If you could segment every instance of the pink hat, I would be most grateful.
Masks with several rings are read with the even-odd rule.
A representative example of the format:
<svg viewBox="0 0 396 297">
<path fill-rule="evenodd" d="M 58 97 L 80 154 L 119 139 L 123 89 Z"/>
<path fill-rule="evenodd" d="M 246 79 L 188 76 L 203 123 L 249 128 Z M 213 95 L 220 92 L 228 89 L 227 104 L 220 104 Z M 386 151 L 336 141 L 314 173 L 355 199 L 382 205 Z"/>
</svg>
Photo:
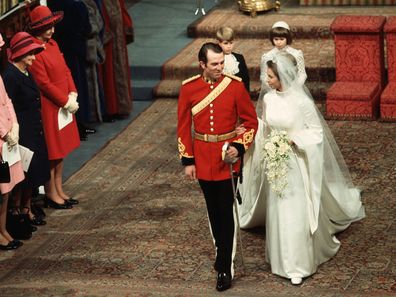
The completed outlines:
<svg viewBox="0 0 396 297">
<path fill-rule="evenodd" d="M 61 11 L 53 12 L 46 6 L 39 5 L 32 10 L 29 15 L 30 19 L 29 29 L 32 30 L 39 30 L 49 25 L 54 25 L 63 19 L 63 12 Z"/>
<path fill-rule="evenodd" d="M 17 58 L 22 57 L 30 53 L 36 54 L 44 50 L 44 46 L 34 42 L 33 37 L 29 34 L 26 32 L 19 32 L 14 35 L 10 41 L 10 54 L 9 59 L 13 61 L 15 61 Z"/>
<path fill-rule="evenodd" d="M 0 35 L 0 47 L 2 47 L 5 43 L 1 34 Z"/>
</svg>

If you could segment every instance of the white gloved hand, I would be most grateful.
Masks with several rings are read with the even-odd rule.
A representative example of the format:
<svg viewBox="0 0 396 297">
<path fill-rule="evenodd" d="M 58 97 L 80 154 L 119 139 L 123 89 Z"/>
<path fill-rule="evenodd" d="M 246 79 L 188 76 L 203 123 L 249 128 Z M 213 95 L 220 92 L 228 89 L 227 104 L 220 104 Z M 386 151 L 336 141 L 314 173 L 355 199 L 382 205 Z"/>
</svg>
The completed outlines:
<svg viewBox="0 0 396 297">
<path fill-rule="evenodd" d="M 65 106 L 63 107 L 66 109 L 71 113 L 75 113 L 79 109 L 79 105 L 76 99 L 77 97 L 74 96 L 69 94 L 68 100 Z"/>
<path fill-rule="evenodd" d="M 11 152 L 11 150 L 15 145 L 17 145 L 18 141 L 9 131 L 5 137 L 6 142 L 7 142 L 8 148 Z"/>
<path fill-rule="evenodd" d="M 12 139 L 16 140 L 17 144 L 19 141 L 19 124 L 15 122 L 15 123 L 12 124 L 12 127 L 9 133 L 12 138 Z"/>
<path fill-rule="evenodd" d="M 71 92 L 68 94 L 68 98 L 71 98 L 72 97 L 76 99 L 77 101 L 78 94 L 75 92 Z"/>
</svg>

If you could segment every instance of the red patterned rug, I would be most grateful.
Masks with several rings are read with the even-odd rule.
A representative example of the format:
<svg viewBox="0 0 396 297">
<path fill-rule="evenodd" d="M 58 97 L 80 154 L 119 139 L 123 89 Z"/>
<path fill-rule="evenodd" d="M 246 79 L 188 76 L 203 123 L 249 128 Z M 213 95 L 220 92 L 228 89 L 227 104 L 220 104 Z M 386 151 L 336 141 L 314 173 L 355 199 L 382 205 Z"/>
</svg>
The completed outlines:
<svg viewBox="0 0 396 297">
<path fill-rule="evenodd" d="M 237 254 L 236 278 L 232 289 L 220 295 L 214 290 L 215 274 L 212 269 L 214 252 L 209 232 L 204 200 L 197 184 L 184 178 L 177 151 L 176 132 L 176 117 L 177 101 L 172 99 L 158 100 L 66 182 L 67 190 L 82 202 L 71 210 L 48 210 L 47 225 L 39 228 L 38 232 L 18 250 L 0 253 L 0 296 L 26 297 L 71 296 L 284 296 L 396 296 L 395 227 L 396 202 L 394 191 L 396 184 L 396 130 L 394 124 L 375 122 L 329 122 L 351 171 L 354 181 L 364 189 L 363 200 L 366 208 L 367 218 L 353 225 L 338 236 L 342 243 L 340 250 L 334 258 L 320 266 L 317 273 L 304 281 L 300 287 L 291 286 L 290 281 L 271 274 L 270 268 L 264 261 L 265 234 L 263 228 L 243 232 L 246 262 L 246 269 L 242 271 Z"/>
</svg>

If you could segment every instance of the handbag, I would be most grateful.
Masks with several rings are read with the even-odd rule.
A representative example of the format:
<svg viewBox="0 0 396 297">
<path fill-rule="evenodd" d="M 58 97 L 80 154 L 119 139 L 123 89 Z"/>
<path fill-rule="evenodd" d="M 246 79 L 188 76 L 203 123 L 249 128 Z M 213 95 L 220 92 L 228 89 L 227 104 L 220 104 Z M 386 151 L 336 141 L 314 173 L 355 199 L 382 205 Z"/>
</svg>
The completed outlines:
<svg viewBox="0 0 396 297">
<path fill-rule="evenodd" d="M 10 181 L 10 172 L 9 165 L 7 161 L 0 160 L 0 183 L 9 183 Z"/>
</svg>

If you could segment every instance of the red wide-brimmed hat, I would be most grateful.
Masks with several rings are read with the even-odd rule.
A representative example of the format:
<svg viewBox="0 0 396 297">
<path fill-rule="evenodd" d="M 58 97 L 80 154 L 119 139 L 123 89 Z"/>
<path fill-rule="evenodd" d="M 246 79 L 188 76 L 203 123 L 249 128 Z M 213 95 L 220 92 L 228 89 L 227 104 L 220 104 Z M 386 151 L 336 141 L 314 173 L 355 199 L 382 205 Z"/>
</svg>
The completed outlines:
<svg viewBox="0 0 396 297">
<path fill-rule="evenodd" d="M 30 19 L 29 28 L 31 30 L 39 30 L 48 26 L 53 25 L 54 25 L 63 19 L 63 11 L 59 11 L 53 12 L 46 6 L 39 5 L 32 10 L 29 15 Z"/>
<path fill-rule="evenodd" d="M 39 44 L 35 42 L 33 38 L 29 33 L 25 32 L 19 32 L 14 35 L 10 41 L 10 45 L 9 52 L 10 52 L 9 59 L 12 61 L 14 61 L 20 57 L 22 57 L 30 53 L 36 54 L 44 50 L 44 46 Z"/>
</svg>

